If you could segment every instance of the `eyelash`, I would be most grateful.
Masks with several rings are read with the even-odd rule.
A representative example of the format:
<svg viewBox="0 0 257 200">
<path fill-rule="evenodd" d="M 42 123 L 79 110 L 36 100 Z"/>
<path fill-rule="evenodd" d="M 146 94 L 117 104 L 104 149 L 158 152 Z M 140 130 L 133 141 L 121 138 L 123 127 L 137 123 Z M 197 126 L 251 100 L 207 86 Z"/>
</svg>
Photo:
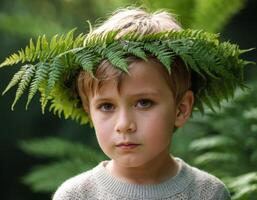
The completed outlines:
<svg viewBox="0 0 257 200">
<path fill-rule="evenodd" d="M 108 110 L 103 110 L 103 107 L 107 105 L 110 106 L 111 104 L 112 108 L 114 106 L 110 103 L 104 103 L 100 104 L 97 108 L 101 110 L 101 111 L 108 112 L 110 111 Z"/>
<path fill-rule="evenodd" d="M 114 107 L 112 103 L 103 103 L 101 104 L 96 108 L 99 109 L 105 112 L 109 112 L 113 111 L 113 107 Z M 140 109 L 147 109 L 151 107 L 155 104 L 152 100 L 148 99 L 141 99 L 137 101 L 136 106 L 141 102 L 142 103 L 143 101 L 143 103 L 147 102 L 147 106 L 140 107 Z M 110 111 L 110 108 L 108 109 L 104 109 L 105 106 L 110 106 L 112 107 Z"/>
<path fill-rule="evenodd" d="M 154 104 L 154 102 L 152 100 L 148 99 L 141 99 L 136 103 L 143 102 L 145 103 L 146 102 L 149 104 L 150 102 L 150 105 L 149 105 L 143 108 L 149 108 L 153 106 Z"/>
</svg>

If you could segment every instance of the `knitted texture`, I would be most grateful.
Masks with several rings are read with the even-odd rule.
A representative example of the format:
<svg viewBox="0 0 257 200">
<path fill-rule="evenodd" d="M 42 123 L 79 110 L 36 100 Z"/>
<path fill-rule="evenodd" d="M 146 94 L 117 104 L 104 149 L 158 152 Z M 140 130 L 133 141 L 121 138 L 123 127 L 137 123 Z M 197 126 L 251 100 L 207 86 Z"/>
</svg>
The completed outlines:
<svg viewBox="0 0 257 200">
<path fill-rule="evenodd" d="M 135 200 L 160 199 L 165 200 L 169 199 L 176 200 L 227 200 L 231 199 L 228 191 L 223 183 L 215 177 L 194 167 L 190 166 L 180 159 L 176 157 L 176 161 L 180 164 L 180 169 L 176 176 L 170 178 L 164 182 L 157 184 L 140 185 L 136 184 L 127 183 L 124 181 L 109 174 L 105 167 L 108 161 L 104 161 L 90 171 L 85 172 L 70 179 L 63 183 L 58 189 L 54 195 L 53 200 L 112 200 L 116 199 L 123 200 Z"/>
</svg>

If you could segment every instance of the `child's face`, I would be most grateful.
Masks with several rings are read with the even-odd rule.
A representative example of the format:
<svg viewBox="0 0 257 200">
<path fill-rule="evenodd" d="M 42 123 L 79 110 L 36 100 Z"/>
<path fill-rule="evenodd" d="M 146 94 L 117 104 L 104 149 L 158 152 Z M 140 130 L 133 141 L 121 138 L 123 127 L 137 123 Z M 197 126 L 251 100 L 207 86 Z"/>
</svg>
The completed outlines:
<svg viewBox="0 0 257 200">
<path fill-rule="evenodd" d="M 117 88 L 117 83 L 113 80 L 106 82 L 94 96 L 89 98 L 89 105 L 91 117 L 93 122 L 99 144 L 105 154 L 116 162 L 127 167 L 136 167 L 163 156 L 169 156 L 169 148 L 171 141 L 172 132 L 174 127 L 176 110 L 172 92 L 163 76 L 164 71 L 164 67 L 154 63 L 141 61 L 132 64 L 130 71 L 131 76 L 125 75 L 122 80 L 119 92 Z"/>
</svg>

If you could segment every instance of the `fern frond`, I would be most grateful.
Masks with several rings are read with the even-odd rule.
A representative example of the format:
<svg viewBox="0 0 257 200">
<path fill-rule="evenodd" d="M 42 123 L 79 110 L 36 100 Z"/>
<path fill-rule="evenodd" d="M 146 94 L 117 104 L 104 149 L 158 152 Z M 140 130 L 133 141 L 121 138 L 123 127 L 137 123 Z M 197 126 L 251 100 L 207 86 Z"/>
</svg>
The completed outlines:
<svg viewBox="0 0 257 200">
<path fill-rule="evenodd" d="M 216 111 L 214 107 L 213 106 L 212 100 L 209 94 L 209 91 L 208 93 L 205 89 L 205 91 L 203 91 L 201 98 L 205 105 L 209 106 L 207 107 L 210 108 L 215 114 Z"/>
<path fill-rule="evenodd" d="M 46 35 L 43 35 L 41 38 L 40 45 L 39 43 L 40 47 L 39 55 L 39 60 L 44 61 L 45 61 L 49 58 L 51 54 L 49 56 L 49 43 L 46 37 Z"/>
<path fill-rule="evenodd" d="M 188 46 L 187 45 L 191 43 L 191 42 L 187 40 L 181 39 L 182 40 L 172 41 L 166 43 L 169 48 L 177 55 L 181 58 L 187 67 L 187 69 L 189 69 L 191 68 L 204 79 L 206 78 L 199 68 L 196 61 L 191 57 L 191 53 L 192 53 L 190 49 L 186 47 Z"/>
<path fill-rule="evenodd" d="M 189 149 L 193 151 L 207 151 L 211 149 L 216 148 L 214 149 L 221 148 L 235 146 L 237 145 L 236 141 L 232 138 L 230 138 L 226 136 L 217 135 L 215 136 L 205 137 L 200 139 L 194 140 L 194 141 L 190 143 Z"/>
<path fill-rule="evenodd" d="M 74 37 L 74 33 L 76 29 L 73 29 L 70 31 L 65 35 L 58 36 L 58 35 L 53 36 L 50 42 L 48 40 L 46 36 L 45 35 L 37 37 L 37 41 L 35 45 L 33 41 L 31 38 L 29 44 L 26 46 L 24 50 L 22 49 L 17 52 L 19 53 L 14 53 L 3 62 L 0 66 L 1 67 L 12 65 L 16 64 L 20 62 L 22 63 L 27 62 L 31 63 L 37 61 L 45 62 L 46 61 L 53 58 L 59 54 L 73 48 L 81 47 L 83 43 L 85 36 L 86 35 L 81 34 L 75 38 Z"/>
<path fill-rule="evenodd" d="M 74 33 L 76 29 L 75 27 L 74 29 L 70 30 L 66 35 L 64 39 L 64 45 L 65 49 L 71 49 L 73 47 L 74 41 Z"/>
<path fill-rule="evenodd" d="M 216 91 L 216 87 L 219 87 L 219 85 L 214 83 L 209 83 L 207 87 L 208 87 L 208 93 L 207 91 L 204 100 L 209 99 L 207 100 L 208 104 L 212 104 L 211 105 L 215 111 L 216 108 L 219 108 L 220 110 L 221 106 L 220 103 L 222 99 L 219 96 Z M 209 108 L 211 107 L 209 106 L 208 106 Z"/>
<path fill-rule="evenodd" d="M 27 66 L 26 64 L 25 70 L 26 70 L 21 79 L 19 83 L 18 89 L 17 89 L 14 101 L 11 108 L 13 111 L 14 106 L 24 92 L 24 91 L 29 84 L 31 80 L 34 75 L 35 69 L 35 65 L 28 64 Z"/>
<path fill-rule="evenodd" d="M 216 47 L 210 44 L 200 41 L 194 41 L 192 46 L 191 47 L 191 53 L 192 57 L 196 62 L 199 68 L 202 71 L 206 74 L 211 78 L 218 79 L 220 74 L 216 73 L 219 72 L 221 72 L 217 70 L 219 64 L 218 61 L 215 56 L 217 55 L 215 53 L 210 50 Z"/>
<path fill-rule="evenodd" d="M 19 63 L 17 62 L 22 62 L 23 64 L 25 57 L 24 49 L 23 51 L 22 49 L 17 52 L 19 53 L 15 53 L 10 56 L 11 57 L 6 58 L 4 62 L 2 64 L 1 62 L 0 68 L 4 67 L 5 66 L 13 65 Z"/>
<path fill-rule="evenodd" d="M 53 93 L 57 96 L 55 98 L 51 100 L 51 104 L 49 108 L 49 111 L 51 111 L 55 114 L 59 116 L 59 117 L 64 116 L 65 119 L 70 118 L 76 121 L 80 122 L 80 124 L 86 124 L 89 120 L 89 119 L 84 110 L 80 105 L 80 101 L 77 95 L 78 94 L 71 94 L 72 91 L 68 88 L 66 88 L 60 85 L 57 85 L 54 89 Z"/>
<path fill-rule="evenodd" d="M 203 166 L 204 165 L 208 165 L 216 163 L 216 164 L 219 163 L 219 164 L 223 162 L 224 163 L 235 163 L 237 159 L 236 155 L 232 154 L 233 153 L 216 152 L 208 152 L 203 154 L 202 154 L 196 157 L 194 160 L 195 165 L 199 165 Z"/>
<path fill-rule="evenodd" d="M 22 182 L 31 187 L 33 191 L 38 192 L 46 192 L 50 193 L 54 192 L 59 185 L 69 178 L 92 168 L 92 167 L 96 165 L 95 163 L 91 163 L 77 159 L 73 159 L 60 161 L 43 166 L 43 165 L 35 167 L 29 174 L 22 178 Z"/>
<path fill-rule="evenodd" d="M 122 41 L 123 45 L 123 48 L 126 53 L 127 51 L 127 53 L 142 59 L 143 60 L 147 61 L 145 60 L 147 60 L 147 56 L 143 49 L 138 43 L 134 42 L 130 42 Z"/>
<path fill-rule="evenodd" d="M 63 115 L 65 120 L 69 118 L 80 123 L 81 125 L 86 124 L 89 122 L 89 119 L 85 112 L 83 108 L 78 109 L 77 107 L 74 107 L 74 103 L 76 106 L 76 102 L 74 101 L 69 101 L 66 99 L 55 99 L 51 101 L 51 104 L 49 108 L 49 111 L 51 111 L 56 115 L 61 118 Z"/>
<path fill-rule="evenodd" d="M 84 38 L 85 40 L 85 35 L 81 33 L 81 34 L 78 35 L 73 42 L 73 44 L 72 48 L 76 48 L 81 47 L 83 46 Z"/>
<path fill-rule="evenodd" d="M 58 40 L 58 35 L 56 35 L 58 34 L 54 35 L 51 39 L 49 46 L 50 49 L 53 50 L 55 49 L 58 44 L 57 38 Z"/>
<path fill-rule="evenodd" d="M 165 40 L 167 37 L 167 33 L 168 35 L 169 31 L 164 31 L 166 32 L 161 32 L 146 34 L 148 35 L 135 34 L 130 37 L 132 37 L 131 39 L 137 41 L 146 43 L 150 43 L 156 41 Z M 128 40 L 130 40 L 130 39 L 129 37 Z"/>
<path fill-rule="evenodd" d="M 253 107 L 255 108 L 252 108 L 248 110 L 247 110 L 243 113 L 243 117 L 248 120 L 257 120 L 257 107 Z"/>
<path fill-rule="evenodd" d="M 220 89 L 220 85 L 222 81 L 219 81 L 215 82 L 211 83 L 213 84 L 209 84 L 208 91 L 208 92 L 212 98 L 212 100 L 219 109 L 221 109 L 221 100 L 225 99 L 225 96 L 224 96 L 222 91 Z"/>
<path fill-rule="evenodd" d="M 52 99 L 52 97 L 48 95 L 46 95 L 46 92 L 47 82 L 43 81 L 42 84 L 43 85 L 40 85 L 39 89 L 41 96 L 40 95 L 41 110 L 43 114 L 44 114 L 46 106 L 47 106 L 47 103 L 50 102 L 48 101 Z"/>
<path fill-rule="evenodd" d="M 93 75 L 93 70 L 97 63 L 99 63 L 101 59 L 93 50 L 84 49 L 75 53 L 75 61 L 86 71 Z"/>
<path fill-rule="evenodd" d="M 160 45 L 159 42 L 154 42 L 152 43 L 147 43 L 144 45 L 144 49 L 146 50 L 158 58 L 158 59 L 165 67 L 170 74 L 171 72 L 171 65 L 175 56 L 174 52 L 172 51 L 164 45 Z"/>
<path fill-rule="evenodd" d="M 22 150 L 28 154 L 33 155 L 38 157 L 59 158 L 73 158 L 75 153 L 77 159 L 83 160 L 87 160 L 93 162 L 97 162 L 101 161 L 102 158 L 103 160 L 103 155 L 88 147 L 79 143 L 72 142 L 64 139 L 53 137 L 49 137 L 45 139 L 34 139 L 27 141 L 21 141 L 19 144 Z"/>
<path fill-rule="evenodd" d="M 73 142 L 59 138 L 51 137 L 44 139 L 35 139 L 27 141 L 21 141 L 19 144 L 20 148 L 25 152 L 29 154 L 37 157 L 56 158 L 61 158 L 58 162 L 48 164 L 35 167 L 30 173 L 23 178 L 23 182 L 28 185 L 34 190 L 44 192 L 54 191 L 62 182 L 70 177 L 82 172 L 93 167 L 106 158 L 104 154 L 100 153 L 93 149 L 79 143 Z M 54 176 L 54 180 L 49 184 L 49 179 L 52 179 Z"/>
<path fill-rule="evenodd" d="M 51 62 L 51 67 L 49 71 L 49 76 L 46 91 L 46 96 L 48 96 L 51 92 L 56 83 L 60 78 L 64 71 L 66 65 L 63 57 L 59 58 L 54 59 L 52 63 Z"/>
<path fill-rule="evenodd" d="M 127 73 L 128 73 L 128 65 L 124 57 L 125 56 L 125 52 L 124 52 L 122 47 L 119 42 L 115 42 L 113 43 L 106 47 L 108 48 L 103 49 L 101 53 L 102 58 L 107 58 L 114 66 L 123 71 Z"/>
<path fill-rule="evenodd" d="M 25 59 L 29 62 L 34 61 L 34 58 L 33 53 L 35 50 L 35 46 L 32 40 L 33 39 L 30 39 L 29 46 L 28 45 L 25 49 L 25 54 L 27 57 L 26 58 L 28 59 Z"/>
<path fill-rule="evenodd" d="M 195 95 L 196 97 L 194 105 L 195 108 L 194 109 L 198 111 L 202 114 L 204 113 L 204 103 L 198 96 L 197 98 L 197 94 Z"/>
<path fill-rule="evenodd" d="M 234 93 L 236 88 L 236 84 L 237 84 L 236 80 L 232 81 L 233 80 L 225 80 L 224 89 L 223 87 L 225 94 L 226 92 L 226 96 L 231 99 L 234 97 Z"/>
<path fill-rule="evenodd" d="M 219 43 L 219 39 L 218 41 L 219 36 L 218 34 L 206 32 L 202 30 L 196 30 L 188 29 L 184 29 L 184 30 L 177 32 L 179 31 L 171 31 L 167 33 L 166 37 L 172 40 L 181 40 L 187 39 L 196 40 L 205 41 L 211 43 L 215 45 L 218 45 Z"/>
<path fill-rule="evenodd" d="M 14 74 L 13 78 L 11 80 L 5 89 L 2 94 L 3 95 L 8 91 L 14 86 L 19 83 L 20 80 L 23 76 L 26 71 L 27 67 L 27 65 L 23 65 L 25 66 L 22 66 L 20 70 Z"/>
<path fill-rule="evenodd" d="M 233 199 L 237 200 L 248 199 L 254 199 L 255 194 L 256 196 L 257 190 L 257 172 L 250 172 L 236 177 L 228 178 L 226 182 L 230 190 L 234 192 L 233 197 Z M 253 197 L 253 198 L 249 198 L 250 196 Z"/>
<path fill-rule="evenodd" d="M 26 109 L 27 109 L 33 97 L 36 93 L 38 91 L 39 87 L 42 82 L 47 80 L 48 75 L 50 66 L 49 64 L 40 62 L 36 65 L 36 69 L 35 76 L 31 83 L 29 91 L 28 99 L 26 105 Z"/>
<path fill-rule="evenodd" d="M 40 60 L 48 60 L 60 54 L 61 53 L 66 51 L 72 48 L 74 44 L 74 31 L 77 29 L 71 29 L 66 35 L 62 35 L 58 37 L 58 35 L 56 35 L 51 39 L 50 43 L 45 39 L 43 40 L 44 36 L 42 39 L 42 50 L 40 58 Z"/>
<path fill-rule="evenodd" d="M 109 32 L 97 35 L 95 34 L 91 34 L 89 33 L 84 40 L 83 45 L 85 47 L 94 47 L 99 45 L 103 45 L 104 46 L 111 43 L 115 41 L 115 37 L 117 36 L 118 32 L 119 31 L 109 31 Z"/>
</svg>

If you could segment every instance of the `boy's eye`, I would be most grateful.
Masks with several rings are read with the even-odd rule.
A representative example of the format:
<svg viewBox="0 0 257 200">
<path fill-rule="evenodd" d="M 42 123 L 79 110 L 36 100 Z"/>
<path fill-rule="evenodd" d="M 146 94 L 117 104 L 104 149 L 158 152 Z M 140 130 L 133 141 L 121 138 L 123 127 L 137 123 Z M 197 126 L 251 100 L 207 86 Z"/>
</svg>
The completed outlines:
<svg viewBox="0 0 257 200">
<path fill-rule="evenodd" d="M 111 111 L 115 108 L 114 107 L 111 103 L 104 103 L 98 106 L 98 108 L 102 111 L 106 112 Z"/>
<path fill-rule="evenodd" d="M 140 108 L 149 108 L 154 104 L 153 101 L 152 101 L 148 99 L 142 99 L 138 101 L 136 106 Z"/>
</svg>

